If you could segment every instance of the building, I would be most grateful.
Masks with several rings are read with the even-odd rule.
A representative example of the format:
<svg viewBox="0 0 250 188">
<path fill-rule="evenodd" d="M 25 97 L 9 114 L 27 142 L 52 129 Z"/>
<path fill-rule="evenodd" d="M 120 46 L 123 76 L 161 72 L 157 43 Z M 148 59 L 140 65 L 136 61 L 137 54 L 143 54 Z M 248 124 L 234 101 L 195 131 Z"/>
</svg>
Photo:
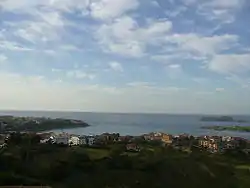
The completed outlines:
<svg viewBox="0 0 250 188">
<path fill-rule="evenodd" d="M 223 143 L 221 139 L 209 138 L 205 137 L 205 138 L 199 140 L 199 146 L 200 146 L 206 149 L 211 152 L 222 152 L 224 149 L 224 141 Z"/>
<path fill-rule="evenodd" d="M 93 136 L 89 136 L 88 135 L 87 140 L 89 146 L 93 146 L 95 143 L 95 137 Z"/>
<path fill-rule="evenodd" d="M 80 138 L 76 136 L 72 136 L 69 140 L 69 144 L 72 145 L 80 145 Z"/>
<path fill-rule="evenodd" d="M 56 136 L 55 141 L 56 139 L 55 143 L 58 144 L 68 145 L 69 143 L 69 136 L 65 134 L 60 135 Z"/>
<path fill-rule="evenodd" d="M 144 140 L 149 141 L 153 139 L 153 136 L 150 134 L 146 134 L 144 135 L 143 136 Z"/>
<path fill-rule="evenodd" d="M 118 138 L 118 142 L 130 142 L 131 141 L 133 137 L 131 136 L 119 136 Z"/>
<path fill-rule="evenodd" d="M 232 139 L 232 137 L 230 136 L 222 136 L 222 141 L 225 142 L 230 142 Z"/>
<path fill-rule="evenodd" d="M 79 139 L 79 145 L 87 145 L 88 144 L 88 140 L 87 136 L 80 136 Z"/>
<path fill-rule="evenodd" d="M 133 143 L 129 143 L 131 144 L 127 144 L 126 147 L 127 151 L 132 151 L 139 152 L 140 150 L 140 148 L 137 144 Z"/>
<path fill-rule="evenodd" d="M 162 142 L 164 142 L 166 144 L 171 144 L 173 140 L 173 136 L 168 134 L 162 134 L 162 140 L 161 138 Z"/>
</svg>

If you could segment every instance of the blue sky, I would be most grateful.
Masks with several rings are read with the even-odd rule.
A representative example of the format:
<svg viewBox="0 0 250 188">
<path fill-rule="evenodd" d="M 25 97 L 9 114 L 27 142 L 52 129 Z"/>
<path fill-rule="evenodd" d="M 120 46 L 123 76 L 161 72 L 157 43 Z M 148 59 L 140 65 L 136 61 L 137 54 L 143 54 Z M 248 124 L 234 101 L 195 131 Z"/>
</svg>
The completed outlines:
<svg viewBox="0 0 250 188">
<path fill-rule="evenodd" d="M 107 112 L 198 113 L 213 114 L 250 114 L 250 30 L 248 20 L 250 16 L 250 3 L 246 0 L 116 0 L 5 0 L 0 2 L 0 82 L 1 86 L 0 97 L 1 109 L 30 110 L 96 111 Z"/>
</svg>

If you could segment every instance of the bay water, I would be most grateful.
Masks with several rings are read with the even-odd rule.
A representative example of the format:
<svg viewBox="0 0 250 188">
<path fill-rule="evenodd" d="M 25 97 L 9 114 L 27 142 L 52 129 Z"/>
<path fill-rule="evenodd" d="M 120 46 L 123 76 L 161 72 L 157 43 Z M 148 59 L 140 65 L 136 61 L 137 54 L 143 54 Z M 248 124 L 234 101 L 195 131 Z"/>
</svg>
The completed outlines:
<svg viewBox="0 0 250 188">
<path fill-rule="evenodd" d="M 84 128 L 76 128 L 51 130 L 54 132 L 59 133 L 63 131 L 72 134 L 86 135 L 93 134 L 93 135 L 105 133 L 105 132 L 112 133 L 119 133 L 122 135 L 132 135 L 134 136 L 152 132 L 163 132 L 175 135 L 185 133 L 190 134 L 195 136 L 202 135 L 217 135 L 221 136 L 225 135 L 242 137 L 250 140 L 250 133 L 242 132 L 220 131 L 201 129 L 201 126 L 212 125 L 231 125 L 234 123 L 226 122 L 201 122 L 200 119 L 205 115 L 195 115 L 153 114 L 136 114 L 114 113 L 101 113 L 79 112 L 62 112 L 40 111 L 0 111 L 0 115 L 26 116 L 33 117 L 40 117 L 61 118 L 76 119 L 84 121 L 92 126 Z M 230 116 L 237 120 L 244 120 L 250 122 L 250 116 L 242 116 L 236 115 Z M 246 126 L 250 126 L 250 123 L 242 123 L 239 125 Z"/>
</svg>

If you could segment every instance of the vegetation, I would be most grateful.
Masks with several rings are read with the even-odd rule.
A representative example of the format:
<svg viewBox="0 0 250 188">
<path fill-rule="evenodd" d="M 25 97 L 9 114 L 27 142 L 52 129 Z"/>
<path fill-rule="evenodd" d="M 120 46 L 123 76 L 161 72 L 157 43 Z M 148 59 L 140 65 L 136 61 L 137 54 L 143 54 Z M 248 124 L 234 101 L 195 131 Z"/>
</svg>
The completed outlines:
<svg viewBox="0 0 250 188">
<path fill-rule="evenodd" d="M 31 131 L 36 132 L 47 131 L 55 129 L 64 129 L 68 128 L 85 127 L 89 126 L 88 124 L 84 122 L 79 120 L 61 119 L 40 118 L 34 118 L 30 119 L 26 117 L 22 117 L 4 116 L 0 116 L 0 123 L 3 122 L 8 126 L 5 126 L 3 131 Z"/>
<path fill-rule="evenodd" d="M 68 187 L 72 188 L 76 187 L 121 188 L 145 187 L 156 188 L 176 187 L 195 188 L 205 187 L 232 188 L 250 188 L 250 182 L 249 178 L 250 172 L 248 166 L 250 166 L 248 156 L 242 153 L 228 153 L 221 155 L 203 153 L 198 150 L 190 153 L 178 151 L 170 147 L 163 147 L 159 145 L 145 142 L 140 143 L 142 150 L 138 153 L 131 153 L 125 152 L 125 143 L 108 145 L 104 148 L 71 147 L 37 143 L 39 139 L 36 135 L 27 135 L 13 134 L 6 147 L 0 150 L 0 185 L 48 185 L 61 188 Z"/>
<path fill-rule="evenodd" d="M 205 121 L 212 122 L 210 121 L 215 122 L 234 122 L 243 123 L 247 121 L 243 120 L 234 120 L 233 117 L 227 116 L 213 117 L 215 116 L 206 116 L 208 117 L 203 117 L 202 116 L 201 121 Z"/>
<path fill-rule="evenodd" d="M 250 126 L 204 126 L 200 128 L 205 129 L 210 129 L 218 131 L 231 131 L 246 132 L 250 132 Z"/>
</svg>

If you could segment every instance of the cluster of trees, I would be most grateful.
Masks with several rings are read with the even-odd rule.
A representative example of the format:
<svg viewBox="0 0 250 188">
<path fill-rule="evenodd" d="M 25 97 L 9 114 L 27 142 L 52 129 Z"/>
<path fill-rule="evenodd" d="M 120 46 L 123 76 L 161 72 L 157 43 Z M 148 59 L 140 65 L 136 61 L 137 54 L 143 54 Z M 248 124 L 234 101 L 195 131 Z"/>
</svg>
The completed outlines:
<svg viewBox="0 0 250 188">
<path fill-rule="evenodd" d="M 52 187 L 89 187 L 100 187 L 120 188 L 125 187 L 129 188 L 138 187 L 162 188 L 169 187 L 203 188 L 210 187 L 227 188 L 250 187 L 249 171 L 245 170 L 239 171 L 236 170 L 230 157 L 219 155 L 214 156 L 204 153 L 194 152 L 189 154 L 178 151 L 170 147 L 160 147 L 153 144 L 148 148 L 144 145 L 145 148 L 140 153 L 131 155 L 124 153 L 124 144 L 116 144 L 109 150 L 109 156 L 99 159 L 94 159 L 90 158 L 87 148 L 77 147 L 63 147 L 55 145 L 38 144 L 36 136 L 24 135 L 14 135 L 9 141 L 8 147 L 2 152 L 0 152 L 0 185 L 49 185 Z"/>
</svg>

